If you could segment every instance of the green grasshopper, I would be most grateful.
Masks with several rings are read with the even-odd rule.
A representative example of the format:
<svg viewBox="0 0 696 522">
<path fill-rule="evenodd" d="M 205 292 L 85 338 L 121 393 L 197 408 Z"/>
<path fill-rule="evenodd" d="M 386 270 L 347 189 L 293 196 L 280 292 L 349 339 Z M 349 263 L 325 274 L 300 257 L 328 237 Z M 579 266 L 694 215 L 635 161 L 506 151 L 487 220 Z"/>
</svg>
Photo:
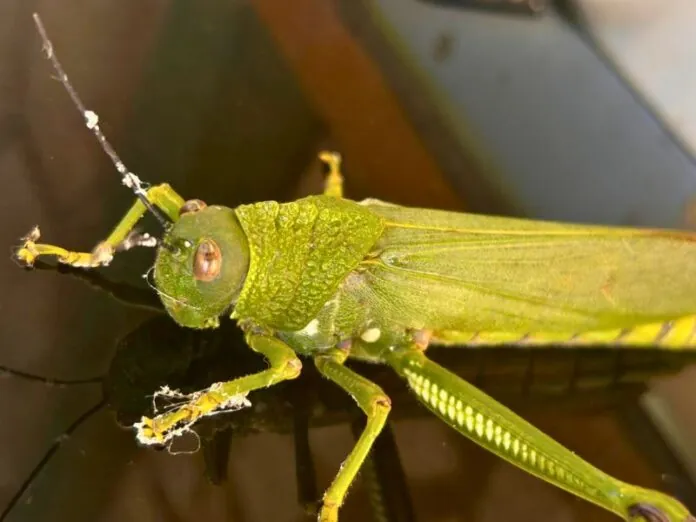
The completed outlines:
<svg viewBox="0 0 696 522">
<path fill-rule="evenodd" d="M 139 178 L 125 167 L 99 128 L 97 115 L 85 108 L 60 65 L 39 18 L 34 15 L 45 50 L 66 89 L 122 177 L 122 181 L 138 198 L 109 236 L 90 252 L 76 252 L 40 242 L 38 226 L 25 238 L 15 257 L 30 267 L 38 256 L 55 256 L 60 263 L 88 269 L 108 265 L 116 253 L 136 246 L 157 247 L 153 285 L 170 317 L 185 328 L 218 328 L 221 317 L 230 316 L 243 329 L 248 346 L 266 358 L 270 368 L 186 395 L 165 388 L 159 393 L 180 399 L 181 405 L 133 425 L 140 444 L 165 445 L 204 417 L 244 407 L 249 393 L 299 376 L 303 364 L 298 356 L 312 358 L 319 372 L 351 395 L 368 418 L 363 432 L 322 498 L 319 521 L 335 521 L 350 486 L 390 414 L 390 399 L 379 387 L 344 365 L 349 358 L 391 366 L 423 404 L 447 424 L 491 452 L 534 475 L 629 520 L 683 522 L 696 520 L 680 502 L 664 494 L 625 483 L 601 472 L 485 394 L 428 358 L 428 345 L 602 345 L 674 349 L 696 345 L 696 235 L 687 232 L 588 226 L 495 217 L 405 207 L 370 199 L 357 202 L 344 198 L 339 155 L 325 151 L 319 156 L 329 167 L 324 193 L 287 203 L 267 201 L 230 208 L 184 199 L 166 183 L 145 189 Z M 165 228 L 160 239 L 134 231 L 137 223 L 149 210 Z"/>
</svg>

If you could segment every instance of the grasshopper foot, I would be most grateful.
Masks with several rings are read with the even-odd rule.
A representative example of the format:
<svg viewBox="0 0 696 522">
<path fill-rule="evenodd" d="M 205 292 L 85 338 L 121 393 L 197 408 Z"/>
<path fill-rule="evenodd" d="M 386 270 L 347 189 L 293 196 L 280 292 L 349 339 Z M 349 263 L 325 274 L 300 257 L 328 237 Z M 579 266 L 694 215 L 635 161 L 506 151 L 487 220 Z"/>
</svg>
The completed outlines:
<svg viewBox="0 0 696 522">
<path fill-rule="evenodd" d="M 21 238 L 22 244 L 16 251 L 14 254 L 14 258 L 24 267 L 29 268 L 33 267 L 35 261 L 39 254 L 36 248 L 35 242 L 40 238 L 40 230 L 38 225 L 33 227 L 31 231 Z"/>
<path fill-rule="evenodd" d="M 101 242 L 90 252 L 77 252 L 69 251 L 61 247 L 53 245 L 36 243 L 40 237 L 40 229 L 36 225 L 27 235 L 21 238 L 22 244 L 17 250 L 14 257 L 25 267 L 32 267 L 39 256 L 50 255 L 55 256 L 60 263 L 79 268 L 93 268 L 101 266 L 107 266 L 113 258 L 115 250 L 113 246 L 106 242 Z"/>
<path fill-rule="evenodd" d="M 190 431 L 192 426 L 201 418 L 239 409 L 251 406 L 244 393 L 231 396 L 226 395 L 222 390 L 221 383 L 217 383 L 204 390 L 189 394 L 184 394 L 165 386 L 156 392 L 153 397 L 153 404 L 156 414 L 157 410 L 155 402 L 158 397 L 163 397 L 183 401 L 181 405 L 153 418 L 142 417 L 140 422 L 134 424 L 133 427 L 136 431 L 136 438 L 142 445 L 163 445 L 171 443 L 174 439 Z"/>
</svg>

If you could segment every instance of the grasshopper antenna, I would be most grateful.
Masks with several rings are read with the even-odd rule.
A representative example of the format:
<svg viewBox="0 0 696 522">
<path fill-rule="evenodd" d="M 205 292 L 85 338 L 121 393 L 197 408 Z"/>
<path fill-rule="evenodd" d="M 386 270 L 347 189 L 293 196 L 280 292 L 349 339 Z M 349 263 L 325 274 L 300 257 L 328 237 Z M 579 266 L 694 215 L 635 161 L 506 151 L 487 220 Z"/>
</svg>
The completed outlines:
<svg viewBox="0 0 696 522">
<path fill-rule="evenodd" d="M 56 72 L 60 81 L 70 96 L 74 104 L 84 117 L 86 126 L 95 136 L 104 151 L 109 157 L 122 178 L 123 185 L 130 188 L 147 209 L 151 212 L 166 230 L 169 226 L 169 221 L 149 201 L 141 180 L 127 168 L 109 142 L 98 124 L 98 114 L 86 108 L 67 76 L 53 49 L 53 45 L 38 14 L 34 13 L 33 18 L 42 41 L 43 50 Z"/>
</svg>

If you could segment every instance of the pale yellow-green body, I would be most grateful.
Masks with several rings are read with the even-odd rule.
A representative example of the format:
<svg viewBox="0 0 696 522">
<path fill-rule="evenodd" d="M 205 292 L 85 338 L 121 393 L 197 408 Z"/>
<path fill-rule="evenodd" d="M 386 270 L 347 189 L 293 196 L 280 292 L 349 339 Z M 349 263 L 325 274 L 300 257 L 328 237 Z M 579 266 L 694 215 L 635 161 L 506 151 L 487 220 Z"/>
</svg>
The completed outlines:
<svg viewBox="0 0 696 522">
<path fill-rule="evenodd" d="M 542 345 L 550 343 L 579 346 L 599 344 L 685 348 L 696 343 L 696 243 L 688 233 L 616 229 L 499 218 L 402 207 L 369 200 L 361 203 L 321 195 L 289 203 L 263 202 L 234 209 L 248 239 L 251 256 L 249 272 L 232 317 L 273 329 L 298 352 L 309 354 L 332 347 L 341 342 L 358 341 L 350 356 L 379 361 L 385 347 L 403 344 L 414 330 L 429 330 L 431 343 L 477 345 L 513 344 Z M 360 342 L 362 332 L 380 332 L 373 343 Z M 342 256 L 339 249 L 350 249 L 350 256 Z"/>
<path fill-rule="evenodd" d="M 669 522 L 694 521 L 680 502 L 659 492 L 642 489 L 604 474 L 469 384 L 428 359 L 425 350 L 430 343 L 467 345 L 538 344 L 589 346 L 686 348 L 693 346 L 696 304 L 696 241 L 691 233 L 594 227 L 491 217 L 402 207 L 373 200 L 355 202 L 341 198 L 337 157 L 327 156 L 332 169 L 326 194 L 289 203 L 263 202 L 232 209 L 214 206 L 178 215 L 185 202 L 168 187 L 154 187 L 148 194 L 174 223 L 161 241 L 154 274 L 158 292 L 170 316 L 182 325 L 197 328 L 216 328 L 219 316 L 231 315 L 246 332 L 247 344 L 269 360 L 268 370 L 210 387 L 191 396 L 185 405 L 136 424 L 138 439 L 145 444 L 165 444 L 203 417 L 244 406 L 248 392 L 299 376 L 302 364 L 295 353 L 313 358 L 320 372 L 350 393 L 368 417 L 366 428 L 324 497 L 319 520 L 334 522 L 347 491 L 387 418 L 391 403 L 382 390 L 343 365 L 349 357 L 390 365 L 403 378 L 423 404 L 460 433 L 526 471 L 633 521 L 657 512 Z M 30 264 L 37 255 L 54 254 L 64 263 L 97 267 L 125 238 L 146 207 L 138 201 L 110 237 L 92 253 L 75 253 L 50 245 L 36 244 L 37 234 L 27 238 L 17 256 Z M 199 246 L 214 241 L 224 261 L 218 277 L 198 280 L 194 268 Z"/>
<path fill-rule="evenodd" d="M 692 522 L 696 521 L 676 499 L 631 485 L 604 474 L 477 389 L 427 358 L 425 351 L 430 342 L 469 344 L 531 343 L 628 345 L 673 348 L 693 346 L 696 305 L 696 241 L 693 233 L 605 228 L 508 219 L 401 207 L 371 200 L 359 203 L 343 199 L 340 156 L 325 151 L 319 156 L 330 168 L 324 195 L 285 204 L 267 202 L 231 209 L 182 198 L 166 184 L 146 190 L 138 177 L 127 169 L 101 131 L 96 114 L 86 109 L 62 68 L 37 14 L 33 17 L 57 75 L 126 185 L 138 199 L 111 234 L 90 252 L 74 252 L 55 245 L 39 243 L 40 229 L 31 230 L 16 253 L 17 259 L 30 267 L 38 256 L 55 255 L 61 263 L 87 268 L 108 265 L 116 252 L 138 246 L 158 246 L 154 272 L 156 289 L 171 319 L 188 328 L 216 328 L 221 317 L 231 315 L 245 332 L 248 347 L 267 358 L 268 369 L 183 396 L 165 387 L 158 393 L 186 401 L 178 407 L 135 424 L 136 436 L 142 444 L 166 444 L 204 417 L 248 406 L 248 393 L 300 375 L 302 363 L 296 354 L 311 356 L 320 372 L 350 394 L 367 416 L 366 427 L 323 497 L 318 519 L 323 522 L 335 522 L 348 490 L 387 419 L 391 402 L 379 387 L 343 365 L 350 356 L 390 365 L 402 377 L 424 405 L 459 432 L 524 470 L 630 520 L 654 522 Z M 159 240 L 132 230 L 147 210 L 166 228 Z"/>
</svg>

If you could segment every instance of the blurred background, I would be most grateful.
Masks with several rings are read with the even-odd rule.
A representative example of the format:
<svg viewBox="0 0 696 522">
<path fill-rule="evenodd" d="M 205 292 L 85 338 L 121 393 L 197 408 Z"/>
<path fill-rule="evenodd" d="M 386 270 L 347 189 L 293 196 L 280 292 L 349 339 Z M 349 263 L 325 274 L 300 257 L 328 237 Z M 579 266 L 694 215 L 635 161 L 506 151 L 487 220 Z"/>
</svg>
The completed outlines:
<svg viewBox="0 0 696 522">
<path fill-rule="evenodd" d="M 0 264 L 0 366 L 64 381 L 106 376 L 120 341 L 152 318 L 153 313 L 127 306 L 69 276 L 46 271 L 24 272 L 11 262 L 11 247 L 37 223 L 45 241 L 84 251 L 106 235 L 132 201 L 43 57 L 30 14 L 39 11 L 69 77 L 128 166 L 151 184 L 168 181 L 182 196 L 230 206 L 266 199 L 287 201 L 321 190 L 322 171 L 315 154 L 328 147 L 343 154 L 348 198 L 374 197 L 406 205 L 590 223 L 693 229 L 696 225 L 696 104 L 695 41 L 688 32 L 696 22 L 696 5 L 690 0 L 470 0 L 196 0 L 5 0 L 0 3 L 0 241 L 8 250 Z M 61 434 L 103 398 L 99 383 L 51 386 L 0 371 L 0 508 L 8 521 L 70 521 L 307 520 L 298 501 L 297 438 L 278 415 L 258 424 L 261 433 L 233 437 L 223 463 L 228 480 L 211 486 L 202 454 L 172 456 L 137 447 L 131 432 L 117 427 L 113 408 L 101 408 L 66 438 Z M 589 461 L 624 480 L 670 492 L 696 508 L 696 421 L 691 358 L 636 360 L 610 353 L 591 357 L 545 353 L 540 356 L 508 354 L 505 359 L 464 353 L 453 363 L 478 384 Z M 615 520 L 612 516 L 549 486 L 492 457 L 417 407 L 400 412 L 396 403 L 393 430 L 399 461 L 387 466 L 381 486 L 407 485 L 395 503 L 409 508 L 393 520 L 446 521 Z M 341 406 L 308 432 L 314 470 L 304 470 L 323 492 L 353 443 L 352 414 Z M 141 276 L 151 264 L 152 252 L 133 252 L 116 259 L 103 276 L 147 289 Z M 351 493 L 340 520 L 362 520 L 373 515 L 368 480 L 359 480 Z M 197 342 L 157 331 L 144 337 L 150 348 L 179 349 L 176 340 Z M 62 441 L 26 491 L 18 493 L 56 439 Z M 588 377 L 583 385 L 568 386 L 580 366 Z M 307 383 L 310 404 L 322 394 Z M 515 385 L 531 374 L 537 386 Z M 288 401 L 280 392 L 269 401 Z M 321 419 L 324 404 L 311 415 Z"/>
</svg>

